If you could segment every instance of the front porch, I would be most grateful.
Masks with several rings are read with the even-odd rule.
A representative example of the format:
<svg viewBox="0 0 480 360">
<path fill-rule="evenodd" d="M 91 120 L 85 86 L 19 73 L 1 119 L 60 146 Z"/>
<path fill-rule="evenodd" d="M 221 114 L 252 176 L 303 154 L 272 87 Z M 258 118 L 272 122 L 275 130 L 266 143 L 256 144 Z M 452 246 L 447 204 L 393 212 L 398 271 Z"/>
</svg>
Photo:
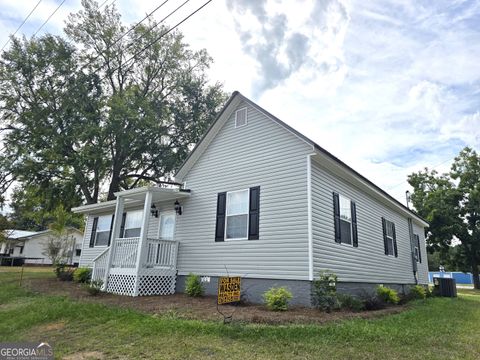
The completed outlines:
<svg viewBox="0 0 480 360">
<path fill-rule="evenodd" d="M 154 187 L 145 187 L 116 193 L 115 211 L 110 235 L 112 240 L 110 245 L 99 255 L 93 261 L 92 281 L 101 281 L 103 290 L 112 293 L 131 296 L 160 295 L 173 294 L 175 291 L 177 271 L 177 257 L 179 245 L 174 236 L 174 228 L 170 223 L 168 231 L 158 231 L 158 237 L 152 237 L 149 233 L 149 225 L 153 218 L 159 218 L 157 204 L 167 201 L 172 210 L 178 199 L 189 197 L 189 190 Z M 125 224 L 124 208 L 126 203 L 130 205 L 135 202 L 143 206 L 139 237 L 123 237 Z"/>
</svg>

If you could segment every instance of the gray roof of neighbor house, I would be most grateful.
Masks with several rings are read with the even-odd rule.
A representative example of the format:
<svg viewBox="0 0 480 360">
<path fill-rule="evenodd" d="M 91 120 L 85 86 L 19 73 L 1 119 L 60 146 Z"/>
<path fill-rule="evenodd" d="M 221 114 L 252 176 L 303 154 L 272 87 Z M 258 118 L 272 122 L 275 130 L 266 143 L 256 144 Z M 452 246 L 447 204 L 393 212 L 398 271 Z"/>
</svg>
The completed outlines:
<svg viewBox="0 0 480 360">
<path fill-rule="evenodd" d="M 200 153 L 202 153 L 208 145 L 206 140 L 208 136 L 220 119 L 228 115 L 226 111 L 236 98 L 239 98 L 266 115 L 279 124 L 313 147 L 317 151 L 333 161 L 346 170 L 353 176 L 364 181 L 379 192 L 387 199 L 403 209 L 426 224 L 428 224 L 426 220 L 400 202 L 378 186 L 322 147 L 275 116 L 237 91 L 234 91 L 214 121 L 177 171 L 176 176 L 181 175 L 182 178 L 196 161 L 194 158 L 194 154 L 200 149 Z"/>
<path fill-rule="evenodd" d="M 10 229 L 6 229 L 8 230 L 3 230 L 4 233 L 8 239 L 12 239 L 16 240 L 17 239 L 31 236 L 35 234 L 37 234 L 37 232 L 28 231 L 24 230 Z"/>
</svg>

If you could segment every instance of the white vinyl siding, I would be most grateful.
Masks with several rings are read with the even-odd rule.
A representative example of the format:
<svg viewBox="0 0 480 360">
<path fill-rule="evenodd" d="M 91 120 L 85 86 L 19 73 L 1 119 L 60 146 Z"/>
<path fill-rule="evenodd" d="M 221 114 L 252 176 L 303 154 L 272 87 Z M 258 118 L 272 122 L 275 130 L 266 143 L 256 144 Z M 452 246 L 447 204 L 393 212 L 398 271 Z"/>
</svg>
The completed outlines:
<svg viewBox="0 0 480 360">
<path fill-rule="evenodd" d="M 347 181 L 335 175 L 320 164 L 315 159 L 312 163 L 312 229 L 314 277 L 321 270 L 327 269 L 335 272 L 338 276 L 339 281 L 354 282 L 413 284 L 414 280 L 411 256 L 411 249 L 407 218 L 379 201 L 366 194 Z M 358 238 L 358 248 L 346 246 L 335 243 L 332 192 L 340 193 L 356 202 Z M 382 223 L 382 216 L 395 223 L 398 257 L 392 256 L 385 257 Z M 427 269 L 423 266 L 427 261 L 423 261 L 419 266 L 419 276 L 421 284 L 427 282 Z M 419 233 L 420 226 L 414 222 L 414 232 Z"/>
<path fill-rule="evenodd" d="M 177 216 L 176 239 L 180 241 L 178 264 L 179 274 L 184 275 L 193 272 L 200 275 L 226 275 L 226 267 L 230 275 L 234 274 L 254 278 L 297 279 L 308 280 L 308 250 L 307 211 L 304 210 L 307 203 L 307 155 L 312 152 L 312 147 L 250 105 L 241 102 L 236 108 L 247 107 L 248 126 L 235 128 L 235 110 L 202 155 L 184 178 L 176 181 L 186 181 L 192 192 L 190 197 L 183 201 L 183 215 Z M 247 189 L 254 186 L 260 186 L 260 201 L 259 240 L 215 242 L 217 194 L 237 189 Z"/>
</svg>

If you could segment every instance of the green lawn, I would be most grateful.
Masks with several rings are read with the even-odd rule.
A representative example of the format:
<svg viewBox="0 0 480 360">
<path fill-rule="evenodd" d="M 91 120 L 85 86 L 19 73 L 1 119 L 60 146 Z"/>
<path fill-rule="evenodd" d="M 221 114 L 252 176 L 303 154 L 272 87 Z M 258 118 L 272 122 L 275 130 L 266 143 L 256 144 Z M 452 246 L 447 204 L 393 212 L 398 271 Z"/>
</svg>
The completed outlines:
<svg viewBox="0 0 480 360">
<path fill-rule="evenodd" d="M 62 297 L 41 295 L 29 293 L 18 285 L 19 274 L 0 267 L 0 341 L 46 341 L 53 345 L 58 359 L 80 353 L 91 352 L 92 358 L 119 358 L 123 359 L 142 358 L 173 359 L 335 359 L 480 359 L 480 293 L 472 290 L 462 291 L 458 299 L 437 298 L 413 304 L 410 310 L 398 314 L 370 320 L 357 319 L 323 325 L 289 325 L 281 326 L 246 324 L 223 325 L 218 323 L 186 320 L 175 318 L 174 314 L 157 317 L 129 310 L 76 301 Z M 49 271 L 27 272 L 25 277 L 52 276 Z"/>
</svg>

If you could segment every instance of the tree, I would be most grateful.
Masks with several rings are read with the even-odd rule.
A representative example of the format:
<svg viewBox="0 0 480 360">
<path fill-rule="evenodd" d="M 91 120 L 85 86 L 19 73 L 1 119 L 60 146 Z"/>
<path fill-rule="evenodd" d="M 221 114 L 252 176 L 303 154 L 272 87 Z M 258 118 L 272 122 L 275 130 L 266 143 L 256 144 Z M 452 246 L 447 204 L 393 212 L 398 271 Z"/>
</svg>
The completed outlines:
<svg viewBox="0 0 480 360">
<path fill-rule="evenodd" d="M 61 205 L 53 212 L 54 217 L 53 221 L 49 224 L 49 230 L 52 232 L 44 246 L 43 254 L 49 258 L 53 264 L 63 263 L 67 260 L 72 257 L 75 243 L 75 239 L 72 233 L 73 230 L 67 225 L 72 222 L 72 214 Z"/>
<path fill-rule="evenodd" d="M 30 39 L 12 39 L 10 49 L 3 54 L 0 63 L 0 111 L 4 142 L 3 159 L 7 164 L 0 168 L 11 169 L 9 176 L 21 183 L 37 186 L 43 191 L 45 183 L 61 184 L 61 188 L 74 188 L 73 194 L 80 193 L 87 203 L 98 202 L 103 188 L 107 190 L 107 199 L 114 199 L 114 193 L 123 189 L 129 189 L 145 182 L 157 183 L 169 179 L 213 120 L 226 98 L 219 84 L 210 85 L 205 73 L 212 60 L 204 50 L 194 51 L 188 47 L 179 31 L 173 31 L 154 21 L 131 27 L 126 35 L 127 30 L 114 6 L 107 6 L 101 11 L 94 0 L 82 0 L 83 9 L 70 15 L 65 30 L 66 38 L 51 35 Z"/>
<path fill-rule="evenodd" d="M 453 265 L 464 271 L 471 271 L 474 278 L 474 288 L 480 289 L 479 271 L 480 259 L 480 156 L 472 149 L 466 146 L 455 159 L 450 172 L 446 174 L 439 174 L 435 171 L 424 170 L 410 175 L 407 180 L 414 189 L 412 196 L 412 202 L 419 215 L 425 218 L 430 224 L 427 234 L 427 239 L 430 251 L 435 250 L 447 254 L 454 241 L 459 241 L 451 255 Z"/>
</svg>

